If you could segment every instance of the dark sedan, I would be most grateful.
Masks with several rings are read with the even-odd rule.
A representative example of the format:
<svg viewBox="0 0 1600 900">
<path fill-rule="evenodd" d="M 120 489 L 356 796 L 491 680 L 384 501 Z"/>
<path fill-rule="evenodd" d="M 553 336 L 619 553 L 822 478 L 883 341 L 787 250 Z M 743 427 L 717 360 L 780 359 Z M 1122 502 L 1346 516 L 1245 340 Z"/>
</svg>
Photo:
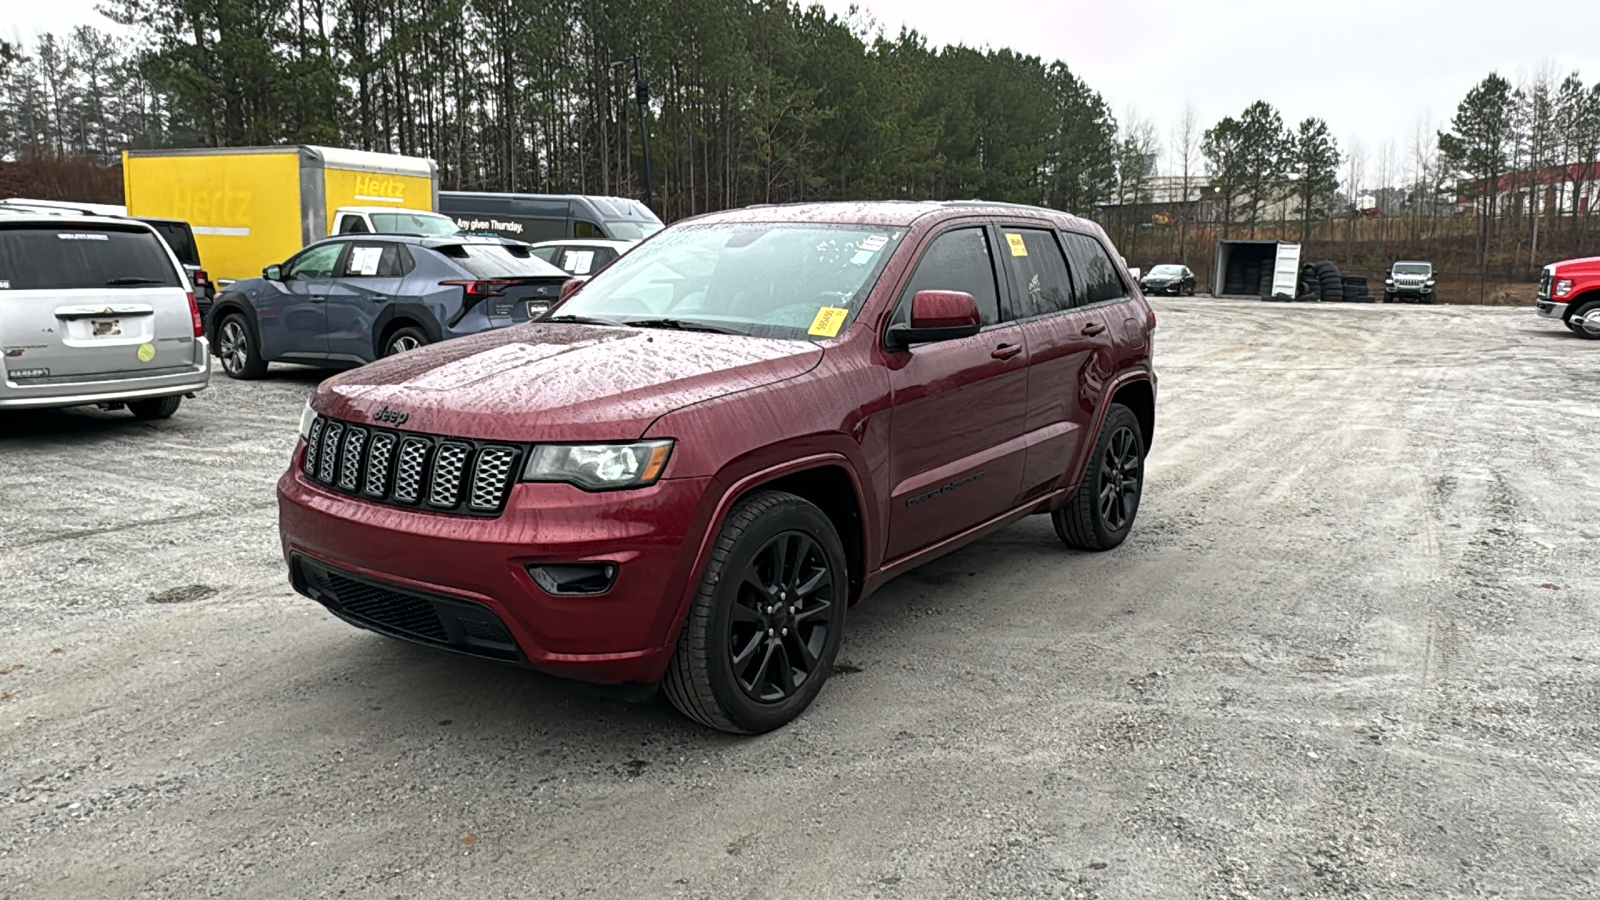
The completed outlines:
<svg viewBox="0 0 1600 900">
<path fill-rule="evenodd" d="M 494 237 L 452 236 L 346 235 L 313 243 L 281 264 L 266 266 L 262 278 L 237 281 L 218 296 L 207 322 L 207 332 L 224 370 L 232 378 L 256 378 L 265 373 L 268 362 L 279 361 L 335 367 L 358 365 L 428 344 L 528 321 L 549 311 L 569 275 L 532 254 L 525 243 Z"/>
<path fill-rule="evenodd" d="M 1196 279 L 1194 274 L 1187 266 L 1172 264 L 1156 265 L 1141 278 L 1141 289 L 1148 295 L 1194 296 L 1196 292 Z"/>
</svg>

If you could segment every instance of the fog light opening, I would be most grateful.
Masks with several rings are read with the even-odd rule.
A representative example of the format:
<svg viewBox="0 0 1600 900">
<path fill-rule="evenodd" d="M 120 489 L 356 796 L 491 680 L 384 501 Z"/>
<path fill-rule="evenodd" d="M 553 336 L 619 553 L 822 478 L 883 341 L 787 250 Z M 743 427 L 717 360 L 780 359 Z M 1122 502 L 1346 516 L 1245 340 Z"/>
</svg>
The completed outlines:
<svg viewBox="0 0 1600 900">
<path fill-rule="evenodd" d="M 559 596 L 582 596 L 603 594 L 611 589 L 619 568 L 617 564 L 609 562 L 592 563 L 583 563 L 532 565 L 527 566 L 528 573 L 540 587 L 548 593 Z"/>
</svg>

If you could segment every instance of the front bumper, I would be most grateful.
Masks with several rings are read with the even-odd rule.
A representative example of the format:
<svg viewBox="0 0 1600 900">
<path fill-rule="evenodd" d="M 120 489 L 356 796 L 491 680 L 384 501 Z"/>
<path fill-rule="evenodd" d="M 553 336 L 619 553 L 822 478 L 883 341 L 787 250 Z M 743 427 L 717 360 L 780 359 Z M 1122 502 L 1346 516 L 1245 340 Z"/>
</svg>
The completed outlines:
<svg viewBox="0 0 1600 900">
<path fill-rule="evenodd" d="M 1142 291 L 1147 295 L 1154 295 L 1158 296 L 1163 295 L 1173 296 L 1182 295 L 1184 291 L 1184 284 L 1180 283 L 1160 284 L 1142 285 Z"/>
<path fill-rule="evenodd" d="M 1567 302 L 1560 302 L 1545 298 L 1541 298 L 1536 301 L 1537 314 L 1541 317 L 1562 320 L 1566 318 L 1569 305 Z"/>
<path fill-rule="evenodd" d="M 421 512 L 334 493 L 304 478 L 300 464 L 301 450 L 278 484 L 280 536 L 296 588 L 355 625 L 447 649 L 523 664 L 554 675 L 602 684 L 652 683 L 659 680 L 672 653 L 680 611 L 700 544 L 685 537 L 704 533 L 709 516 L 708 479 L 667 479 L 643 490 L 591 494 L 562 484 L 517 484 L 502 515 L 493 519 Z M 432 605 L 439 624 L 423 615 L 427 628 L 388 627 L 412 621 L 353 615 L 329 590 L 328 572 L 371 589 L 388 591 L 425 613 L 421 605 Z M 618 567 L 614 584 L 603 594 L 561 597 L 544 591 L 528 573 L 527 565 L 609 561 Z M 510 639 L 497 641 L 496 624 Z"/>
<path fill-rule="evenodd" d="M 194 344 L 194 363 L 177 371 L 150 377 L 123 377 L 104 380 L 46 384 L 0 380 L 0 409 L 26 409 L 59 408 L 107 403 L 119 403 L 199 392 L 208 386 L 210 376 L 209 345 L 205 338 L 196 338 Z"/>
</svg>

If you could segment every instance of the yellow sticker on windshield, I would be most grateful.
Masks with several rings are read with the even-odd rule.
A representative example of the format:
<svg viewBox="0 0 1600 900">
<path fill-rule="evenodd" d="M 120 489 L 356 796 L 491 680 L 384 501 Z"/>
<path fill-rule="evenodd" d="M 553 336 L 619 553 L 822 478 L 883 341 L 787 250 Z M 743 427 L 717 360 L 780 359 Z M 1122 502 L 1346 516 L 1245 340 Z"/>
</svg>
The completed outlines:
<svg viewBox="0 0 1600 900">
<path fill-rule="evenodd" d="M 849 313 L 846 309 L 830 307 L 821 307 L 808 331 L 810 335 L 829 337 L 833 337 L 837 335 Z"/>
<path fill-rule="evenodd" d="M 1011 255 L 1015 257 L 1026 257 L 1028 254 L 1023 238 L 1020 234 L 1008 233 L 1005 236 L 1009 246 Z"/>
</svg>

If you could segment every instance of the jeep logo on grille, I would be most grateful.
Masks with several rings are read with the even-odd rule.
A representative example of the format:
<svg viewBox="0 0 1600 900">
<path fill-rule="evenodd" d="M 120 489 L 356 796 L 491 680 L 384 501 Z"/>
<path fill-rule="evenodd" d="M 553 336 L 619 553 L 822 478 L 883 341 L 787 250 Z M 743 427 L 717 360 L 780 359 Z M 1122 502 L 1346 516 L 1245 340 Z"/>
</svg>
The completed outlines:
<svg viewBox="0 0 1600 900">
<path fill-rule="evenodd" d="M 372 419 L 377 422 L 388 422 L 397 425 L 404 424 L 409 418 L 409 414 L 404 412 L 394 411 L 385 406 L 380 412 L 373 414 Z"/>
</svg>

